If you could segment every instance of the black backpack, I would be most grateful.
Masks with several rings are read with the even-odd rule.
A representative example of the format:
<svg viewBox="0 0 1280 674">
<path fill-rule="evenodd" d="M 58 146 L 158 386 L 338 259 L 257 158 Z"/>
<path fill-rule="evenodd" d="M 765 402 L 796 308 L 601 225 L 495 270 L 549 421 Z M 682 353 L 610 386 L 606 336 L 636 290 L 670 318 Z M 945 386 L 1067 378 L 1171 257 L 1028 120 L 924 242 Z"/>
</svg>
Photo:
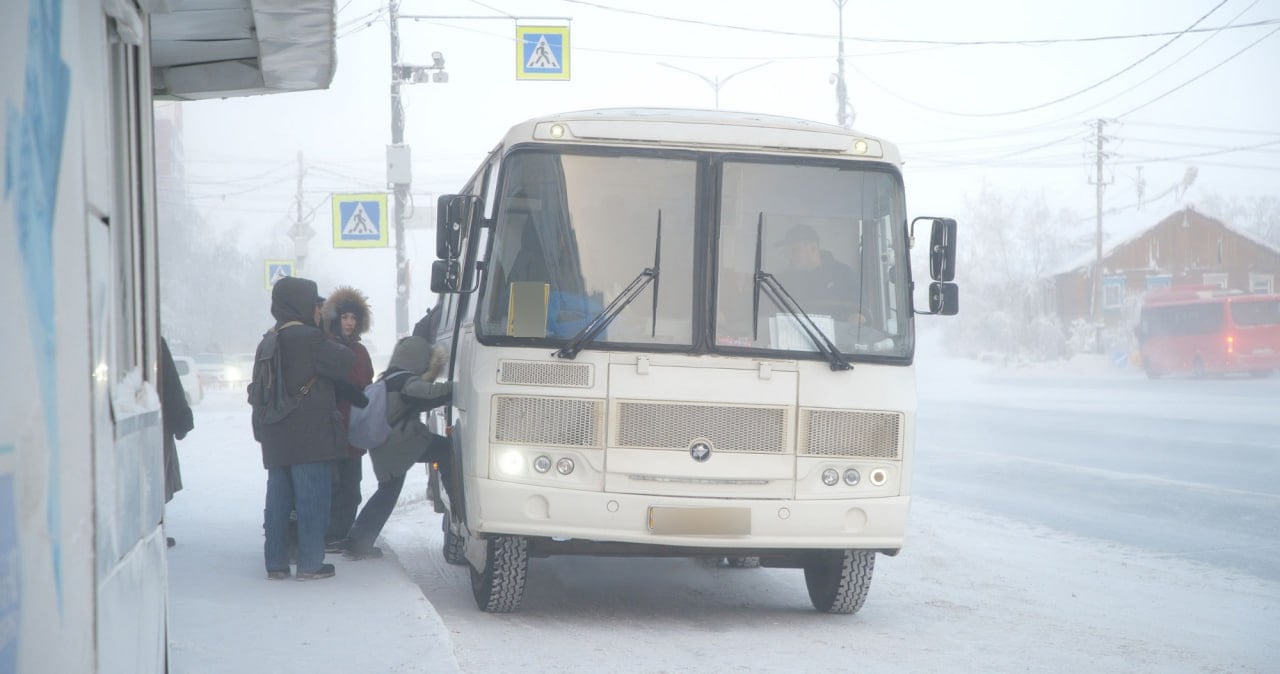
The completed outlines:
<svg viewBox="0 0 1280 674">
<path fill-rule="evenodd" d="M 265 333 L 257 348 L 251 380 L 247 387 L 248 401 L 252 408 L 252 417 L 254 426 L 275 424 L 287 417 L 299 404 L 302 398 L 306 396 L 315 380 L 315 376 L 295 393 L 287 390 L 284 381 L 281 352 L 278 346 L 278 332 L 282 329 L 303 323 L 296 321 L 289 321 L 277 328 L 273 328 Z"/>
</svg>

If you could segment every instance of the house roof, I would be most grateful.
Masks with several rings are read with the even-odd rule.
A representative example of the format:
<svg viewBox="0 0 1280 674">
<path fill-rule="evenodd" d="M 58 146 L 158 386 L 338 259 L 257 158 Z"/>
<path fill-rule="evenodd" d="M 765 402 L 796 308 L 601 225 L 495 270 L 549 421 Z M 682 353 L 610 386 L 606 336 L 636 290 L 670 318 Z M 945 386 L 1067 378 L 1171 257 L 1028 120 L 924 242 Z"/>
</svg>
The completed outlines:
<svg viewBox="0 0 1280 674">
<path fill-rule="evenodd" d="M 336 68 L 335 17 L 333 0 L 150 0 L 142 3 L 150 7 L 150 37 L 153 92 L 156 98 L 186 100 L 229 97 L 328 88 Z"/>
<path fill-rule="evenodd" d="M 1223 221 L 1196 210 L 1192 204 L 1188 202 L 1181 208 L 1155 221 L 1150 213 L 1139 212 L 1104 216 L 1103 257 L 1104 259 L 1117 249 L 1139 238 L 1168 220 L 1179 215 L 1185 217 L 1192 214 L 1221 225 L 1225 229 L 1279 255 L 1280 249 L 1254 234 L 1237 228 Z M 1082 252 L 1054 271 L 1049 276 L 1056 276 L 1087 271 L 1096 260 L 1096 250 L 1092 246 L 1087 250 Z"/>
</svg>

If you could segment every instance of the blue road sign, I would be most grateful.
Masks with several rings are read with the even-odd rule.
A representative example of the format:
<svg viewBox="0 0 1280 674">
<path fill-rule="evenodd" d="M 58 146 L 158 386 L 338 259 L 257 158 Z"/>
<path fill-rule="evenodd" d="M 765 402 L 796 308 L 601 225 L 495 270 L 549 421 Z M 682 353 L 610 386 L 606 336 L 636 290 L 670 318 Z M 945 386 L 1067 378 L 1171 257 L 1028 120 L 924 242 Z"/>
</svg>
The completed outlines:
<svg viewBox="0 0 1280 674">
<path fill-rule="evenodd" d="M 265 264 L 265 286 L 268 290 L 272 289 L 275 283 L 282 278 L 294 276 L 295 263 L 291 260 L 267 260 Z"/>
<path fill-rule="evenodd" d="M 517 80 L 570 80 L 569 57 L 569 26 L 516 26 L 517 60 Z"/>
<path fill-rule="evenodd" d="M 383 193 L 363 193 L 359 194 L 335 194 L 332 199 L 333 207 L 333 247 L 341 248 L 387 247 L 388 241 L 387 195 Z"/>
</svg>

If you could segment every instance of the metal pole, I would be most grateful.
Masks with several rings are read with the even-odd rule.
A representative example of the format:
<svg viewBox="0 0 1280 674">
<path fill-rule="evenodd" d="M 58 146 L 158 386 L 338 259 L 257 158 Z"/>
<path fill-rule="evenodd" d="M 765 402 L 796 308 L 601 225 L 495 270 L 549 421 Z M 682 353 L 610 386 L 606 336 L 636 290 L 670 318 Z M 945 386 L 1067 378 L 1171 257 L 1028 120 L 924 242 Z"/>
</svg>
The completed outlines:
<svg viewBox="0 0 1280 674">
<path fill-rule="evenodd" d="M 849 129 L 853 121 L 848 100 L 845 76 L 843 30 L 843 10 L 847 0 L 833 0 L 838 9 L 839 23 L 838 65 L 836 88 L 837 104 L 837 119 L 839 126 Z"/>
<path fill-rule="evenodd" d="M 1091 318 L 1097 327 L 1095 348 L 1098 353 L 1103 352 L 1102 341 L 1102 302 L 1103 294 L 1101 274 L 1102 270 L 1102 226 L 1104 183 L 1103 177 L 1104 163 L 1103 145 L 1104 141 L 1103 130 L 1106 121 L 1099 118 L 1096 122 L 1096 220 L 1095 261 L 1093 277 L 1092 314 Z"/>
<path fill-rule="evenodd" d="M 408 304 L 409 292 L 405 243 L 404 213 L 406 208 L 409 184 L 397 183 L 394 186 L 394 229 L 396 253 L 396 334 L 398 339 L 408 334 Z M 389 0 L 390 43 L 391 53 L 391 140 L 393 145 L 403 144 L 404 128 L 403 106 L 401 99 L 401 89 L 398 23 L 398 14 L 399 0 Z"/>
</svg>

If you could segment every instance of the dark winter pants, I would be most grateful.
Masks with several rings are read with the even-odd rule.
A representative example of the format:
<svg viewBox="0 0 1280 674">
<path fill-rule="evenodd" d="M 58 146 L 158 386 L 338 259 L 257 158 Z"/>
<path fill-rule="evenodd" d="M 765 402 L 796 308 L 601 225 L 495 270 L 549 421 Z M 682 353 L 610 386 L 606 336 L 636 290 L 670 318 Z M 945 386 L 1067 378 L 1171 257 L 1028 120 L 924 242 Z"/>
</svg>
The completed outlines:
<svg viewBox="0 0 1280 674">
<path fill-rule="evenodd" d="M 380 482 L 377 489 L 361 510 L 348 535 L 347 550 L 358 553 L 367 552 L 373 545 L 395 507 L 404 484 L 405 476 L 401 475 Z M 428 463 L 447 461 L 450 444 L 447 439 L 433 435 L 428 445 L 419 461 Z"/>
<path fill-rule="evenodd" d="M 362 499 L 361 491 L 362 471 L 362 456 L 333 461 L 334 471 L 333 496 L 328 530 L 325 537 L 326 541 L 338 541 L 346 538 L 354 521 Z"/>
<path fill-rule="evenodd" d="M 378 483 L 377 489 L 361 510 L 348 536 L 347 550 L 356 553 L 364 553 L 370 549 L 394 509 L 402 489 L 405 479 L 404 474 Z"/>
</svg>

